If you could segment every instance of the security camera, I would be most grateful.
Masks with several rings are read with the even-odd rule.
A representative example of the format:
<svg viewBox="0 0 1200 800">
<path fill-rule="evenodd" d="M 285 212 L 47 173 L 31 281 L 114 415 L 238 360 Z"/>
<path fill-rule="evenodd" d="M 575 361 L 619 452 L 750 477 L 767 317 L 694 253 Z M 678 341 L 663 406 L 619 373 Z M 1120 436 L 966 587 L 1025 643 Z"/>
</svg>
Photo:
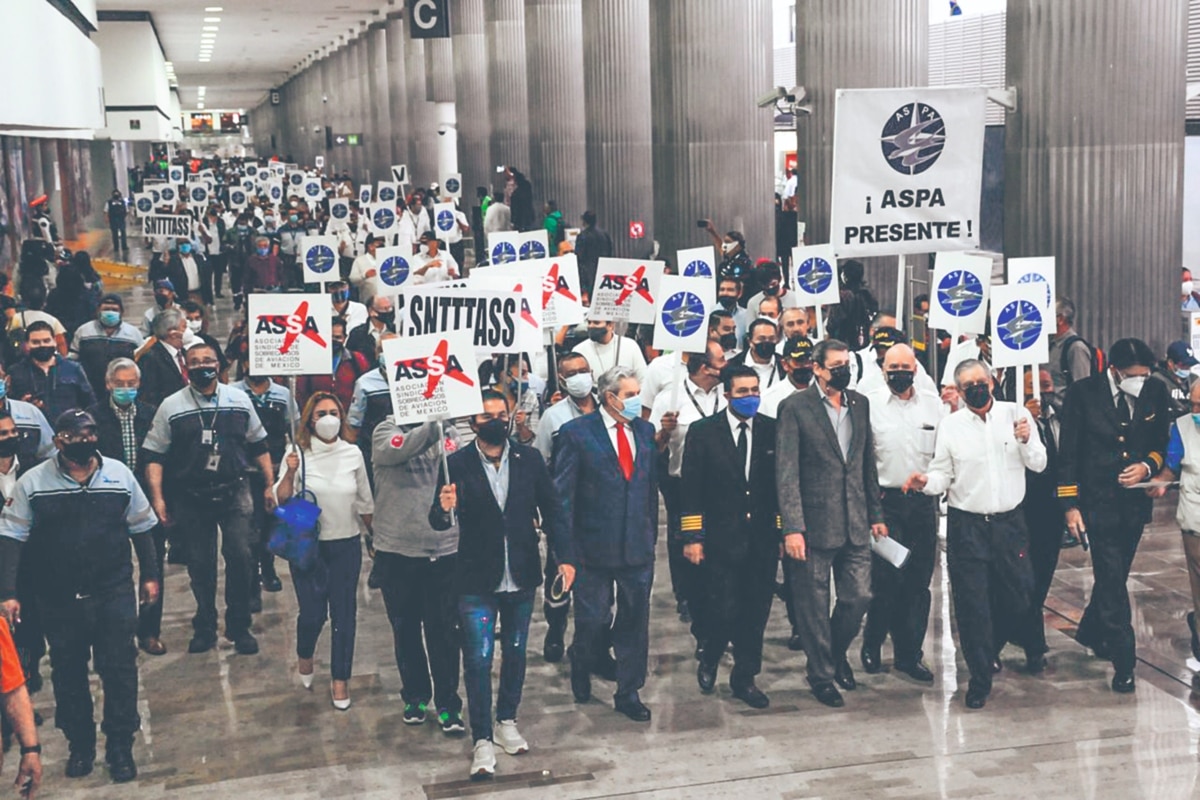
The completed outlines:
<svg viewBox="0 0 1200 800">
<path fill-rule="evenodd" d="M 781 99 L 787 97 L 787 90 L 781 86 L 777 86 L 760 96 L 756 101 L 756 105 L 760 108 L 769 108 L 775 105 Z"/>
<path fill-rule="evenodd" d="M 788 92 L 786 99 L 790 102 L 795 103 L 799 103 L 807 98 L 807 89 L 803 86 L 793 86 Z"/>
<path fill-rule="evenodd" d="M 322 98 L 322 103 L 328 103 L 328 97 L 327 95 L 323 95 Z"/>
<path fill-rule="evenodd" d="M 447 128 L 443 126 L 442 126 L 437 129 L 437 134 L 440 136 L 444 136 L 447 132 Z"/>
</svg>

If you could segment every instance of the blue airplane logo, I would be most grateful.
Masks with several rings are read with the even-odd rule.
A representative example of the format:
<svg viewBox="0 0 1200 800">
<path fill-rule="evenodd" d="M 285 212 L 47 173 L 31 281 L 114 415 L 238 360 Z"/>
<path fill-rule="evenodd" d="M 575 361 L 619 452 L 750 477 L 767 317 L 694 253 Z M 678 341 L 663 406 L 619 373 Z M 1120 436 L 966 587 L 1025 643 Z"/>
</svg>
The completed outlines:
<svg viewBox="0 0 1200 800">
<path fill-rule="evenodd" d="M 517 260 L 517 252 L 513 245 L 509 242 L 500 242 L 491 249 L 492 263 L 509 263 Z"/>
<path fill-rule="evenodd" d="M 831 265 L 824 259 L 817 257 L 812 257 L 802 262 L 797 270 L 797 276 L 799 288 L 807 293 L 815 295 L 823 293 L 829 286 L 833 279 L 833 270 Z"/>
<path fill-rule="evenodd" d="M 438 230 L 445 232 L 452 230 L 454 223 L 454 216 L 450 211 L 442 210 L 437 216 L 437 224 Z"/>
<path fill-rule="evenodd" d="M 1036 343 L 1042 333 L 1042 316 L 1036 307 L 1027 301 L 1019 300 L 1010 303 L 1002 309 L 997 318 L 997 332 L 1004 345 L 1015 350 L 1024 350 Z"/>
<path fill-rule="evenodd" d="M 520 248 L 520 259 L 524 260 L 541 259 L 546 257 L 546 252 L 545 248 L 540 241 L 529 241 L 522 244 Z"/>
<path fill-rule="evenodd" d="M 395 214 L 389 209 L 383 208 L 376 211 L 373 217 L 373 222 L 378 230 L 385 231 L 391 228 L 395 220 Z"/>
<path fill-rule="evenodd" d="M 336 260 L 333 250 L 329 247 L 325 245 L 316 245 L 308 250 L 305 260 L 309 268 L 314 272 L 321 274 L 329 271 L 333 266 Z"/>
<path fill-rule="evenodd" d="M 965 270 L 952 270 L 944 277 L 938 288 L 938 301 L 945 311 L 955 317 L 969 316 L 980 307 L 983 297 L 983 287 L 981 281 L 973 274 Z"/>
<path fill-rule="evenodd" d="M 379 274 L 381 281 L 389 286 L 398 286 L 404 284 L 409 275 L 409 265 L 406 259 L 400 256 L 391 256 L 382 263 L 379 268 Z"/>
<path fill-rule="evenodd" d="M 664 326 L 669 333 L 680 338 L 686 338 L 694 334 L 699 329 L 705 318 L 705 308 L 699 297 L 689 292 L 678 292 L 667 299 L 663 305 L 662 317 Z"/>
<path fill-rule="evenodd" d="M 697 259 L 690 262 L 686 265 L 683 271 L 683 276 L 688 277 L 712 277 L 712 271 L 708 263 L 702 260 Z"/>
</svg>

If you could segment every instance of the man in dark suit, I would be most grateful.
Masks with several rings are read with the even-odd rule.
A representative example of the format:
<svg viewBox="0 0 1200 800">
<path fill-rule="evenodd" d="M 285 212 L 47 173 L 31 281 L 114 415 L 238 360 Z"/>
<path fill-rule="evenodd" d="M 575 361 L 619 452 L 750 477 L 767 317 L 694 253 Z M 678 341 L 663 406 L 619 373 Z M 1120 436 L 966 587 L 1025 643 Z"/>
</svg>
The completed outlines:
<svg viewBox="0 0 1200 800">
<path fill-rule="evenodd" d="M 1112 687 L 1115 692 L 1134 692 L 1135 640 L 1126 582 L 1142 533 L 1152 514 L 1152 500 L 1140 491 L 1126 488 L 1147 480 L 1162 469 L 1171 420 L 1167 392 L 1162 382 L 1147 380 L 1156 360 L 1149 346 L 1135 338 L 1117 340 L 1109 350 L 1109 369 L 1071 384 L 1064 401 L 1059 456 L 1058 497 L 1062 503 L 1068 528 L 1072 535 L 1089 537 L 1095 581 L 1090 602 L 1078 627 L 1077 640 L 1103 657 L 1111 658 L 1115 671 Z"/>
<path fill-rule="evenodd" d="M 612 585 L 616 584 L 617 611 L 611 634 L 617 665 L 617 689 L 614 699 L 615 709 L 638 722 L 650 721 L 651 713 L 638 696 L 647 671 L 649 606 L 658 528 L 657 453 L 653 426 L 640 418 L 640 385 L 631 368 L 616 366 L 604 373 L 597 384 L 601 409 L 563 424 L 554 443 L 554 478 L 561 505 L 561 534 L 555 537 L 555 551 L 560 563 L 579 570 L 575 588 L 575 636 L 570 650 L 572 690 L 577 703 L 587 702 L 591 695 L 589 670 L 599 652 L 611 605 Z"/>
<path fill-rule="evenodd" d="M 459 541 L 454 577 L 463 636 L 463 660 L 474 752 L 470 778 L 491 777 L 495 768 L 494 745 L 513 755 L 529 751 L 528 743 L 520 736 L 515 723 L 525 672 L 526 645 L 536 589 L 543 577 L 534 520 L 541 514 L 544 529 L 553 541 L 561 527 L 558 523 L 559 505 L 549 473 L 537 449 L 509 440 L 509 406 L 504 394 L 489 390 L 483 393 L 483 412 L 470 420 L 476 441 L 448 457 L 449 483 L 442 474 L 428 520 L 435 530 L 448 530 L 453 523 L 450 511 L 458 511 Z M 495 729 L 492 723 L 492 662 L 498 617 L 502 625 L 502 660 Z M 565 587 L 569 589 L 576 571 L 569 565 L 559 565 Z"/>
<path fill-rule="evenodd" d="M 870 601 L 871 561 L 870 536 L 886 536 L 867 399 L 847 389 L 850 380 L 849 349 L 845 343 L 829 338 L 816 346 L 813 358 L 816 381 L 814 388 L 791 395 L 780 404 L 777 421 L 776 476 L 786 556 L 793 560 L 792 583 L 801 637 L 807 657 L 808 680 L 815 697 L 826 706 L 839 707 L 845 704 L 834 682 L 847 690 L 856 689 L 856 682 L 845 653 L 857 634 Z M 837 603 L 830 618 L 830 576 L 833 571 L 838 591 Z"/>
<path fill-rule="evenodd" d="M 139 395 L 143 402 L 155 409 L 167 397 L 187 385 L 186 370 L 183 359 L 183 341 L 186 320 L 181 310 L 172 307 L 161 312 L 154 320 L 153 331 L 156 340 L 155 344 L 143 353 L 137 361 L 141 372 L 141 387 Z"/>
<path fill-rule="evenodd" d="M 682 464 L 680 499 L 684 557 L 703 568 L 704 582 L 708 590 L 706 636 L 697 676 L 702 693 L 711 693 L 715 685 L 717 666 L 728 644 L 733 643 L 735 664 L 729 680 L 733 695 L 754 708 L 767 708 L 770 699 L 754 685 L 754 677 L 760 672 L 764 632 L 774 593 L 780 542 L 775 484 L 775 420 L 756 413 L 760 400 L 758 375 L 751 367 L 727 367 L 723 376 L 727 410 L 696 422 L 688 430 Z"/>
</svg>

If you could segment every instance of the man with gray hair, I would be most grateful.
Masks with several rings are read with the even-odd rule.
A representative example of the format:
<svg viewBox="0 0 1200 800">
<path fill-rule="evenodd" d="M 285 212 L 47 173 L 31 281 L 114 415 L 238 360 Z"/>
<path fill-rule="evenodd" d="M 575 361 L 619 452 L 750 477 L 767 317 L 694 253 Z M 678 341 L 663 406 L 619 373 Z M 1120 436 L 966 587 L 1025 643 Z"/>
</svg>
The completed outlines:
<svg viewBox="0 0 1200 800">
<path fill-rule="evenodd" d="M 1061 405 L 1068 386 L 1091 375 L 1093 364 L 1091 347 L 1078 333 L 1075 328 L 1076 307 L 1068 297 L 1058 296 L 1055 311 L 1056 330 L 1050 340 L 1048 362 L 1055 391 L 1056 410 L 1061 411 Z"/>
<path fill-rule="evenodd" d="M 560 565 L 575 568 L 575 635 L 570 652 L 572 692 L 577 703 L 587 703 L 591 696 L 590 670 L 601 650 L 604 631 L 607 626 L 614 582 L 618 611 L 610 633 L 617 661 L 617 689 L 614 699 L 615 710 L 638 722 L 649 722 L 651 713 L 638 696 L 647 672 L 649 611 L 658 528 L 658 449 L 653 426 L 641 418 L 640 385 L 633 368 L 616 365 L 602 375 L 597 386 L 600 409 L 565 423 L 554 440 L 553 473 L 560 504 L 561 531 L 556 531 L 555 552 Z"/>
<path fill-rule="evenodd" d="M 184 335 L 187 328 L 185 315 L 178 308 L 163 310 L 155 319 L 153 325 L 153 333 L 156 341 L 151 347 L 143 352 L 138 361 L 141 372 L 140 398 L 154 409 L 168 396 L 187 385 L 187 373 L 184 357 Z"/>
<path fill-rule="evenodd" d="M 941 422 L 932 461 L 927 471 L 913 473 L 901 488 L 934 496 L 948 493 L 947 556 L 959 641 L 971 676 L 964 702 L 969 709 L 982 709 L 991 691 L 995 656 L 1003 643 L 1003 634 L 993 621 L 1017 618 L 1028 610 L 1034 581 L 1030 558 L 1028 533 L 1022 510 L 1026 484 L 1024 471 L 1039 473 L 1046 468 L 1047 452 L 1035 431 L 1033 418 L 1023 406 L 994 399 L 992 374 L 985 362 L 968 358 L 955 367 L 954 379 L 966 405 Z"/>
<path fill-rule="evenodd" d="M 145 492 L 148 488 L 145 479 L 145 467 L 139 451 L 152 425 L 155 409 L 140 399 L 141 373 L 138 364 L 128 358 L 117 358 L 109 362 L 104 377 L 105 399 L 100 399 L 87 411 L 96 422 L 97 448 L 104 457 L 121 461 L 129 468 Z M 159 602 L 139 608 L 137 639 L 139 647 L 149 655 L 164 655 L 168 650 L 160 640 L 163 603 Z M 159 523 L 151 532 L 155 546 L 158 571 L 162 574 L 166 545 L 166 529 Z"/>
</svg>

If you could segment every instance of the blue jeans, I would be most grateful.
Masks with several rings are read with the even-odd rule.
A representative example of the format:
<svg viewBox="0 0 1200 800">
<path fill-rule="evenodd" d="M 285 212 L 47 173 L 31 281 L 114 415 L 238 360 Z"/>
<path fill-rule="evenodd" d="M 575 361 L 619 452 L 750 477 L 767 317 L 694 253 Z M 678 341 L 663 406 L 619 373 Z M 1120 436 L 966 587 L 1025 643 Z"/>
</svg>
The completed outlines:
<svg viewBox="0 0 1200 800">
<path fill-rule="evenodd" d="M 350 538 L 319 542 L 316 562 L 308 571 L 292 567 L 292 578 L 299 606 L 296 649 L 298 658 L 313 658 L 318 638 L 328 617 L 332 617 L 331 675 L 333 680 L 347 680 L 351 678 L 356 629 L 356 595 L 361 568 L 362 550 L 360 536 Z"/>
<path fill-rule="evenodd" d="M 492 739 L 492 696 L 491 673 L 497 618 L 502 618 L 502 659 L 499 689 L 496 706 L 496 718 L 500 720 L 515 720 L 521 697 L 526 667 L 526 647 L 535 591 L 536 587 L 509 593 L 494 593 L 486 595 L 464 595 L 459 598 L 458 607 L 463 633 L 463 668 L 472 740 Z"/>
</svg>

